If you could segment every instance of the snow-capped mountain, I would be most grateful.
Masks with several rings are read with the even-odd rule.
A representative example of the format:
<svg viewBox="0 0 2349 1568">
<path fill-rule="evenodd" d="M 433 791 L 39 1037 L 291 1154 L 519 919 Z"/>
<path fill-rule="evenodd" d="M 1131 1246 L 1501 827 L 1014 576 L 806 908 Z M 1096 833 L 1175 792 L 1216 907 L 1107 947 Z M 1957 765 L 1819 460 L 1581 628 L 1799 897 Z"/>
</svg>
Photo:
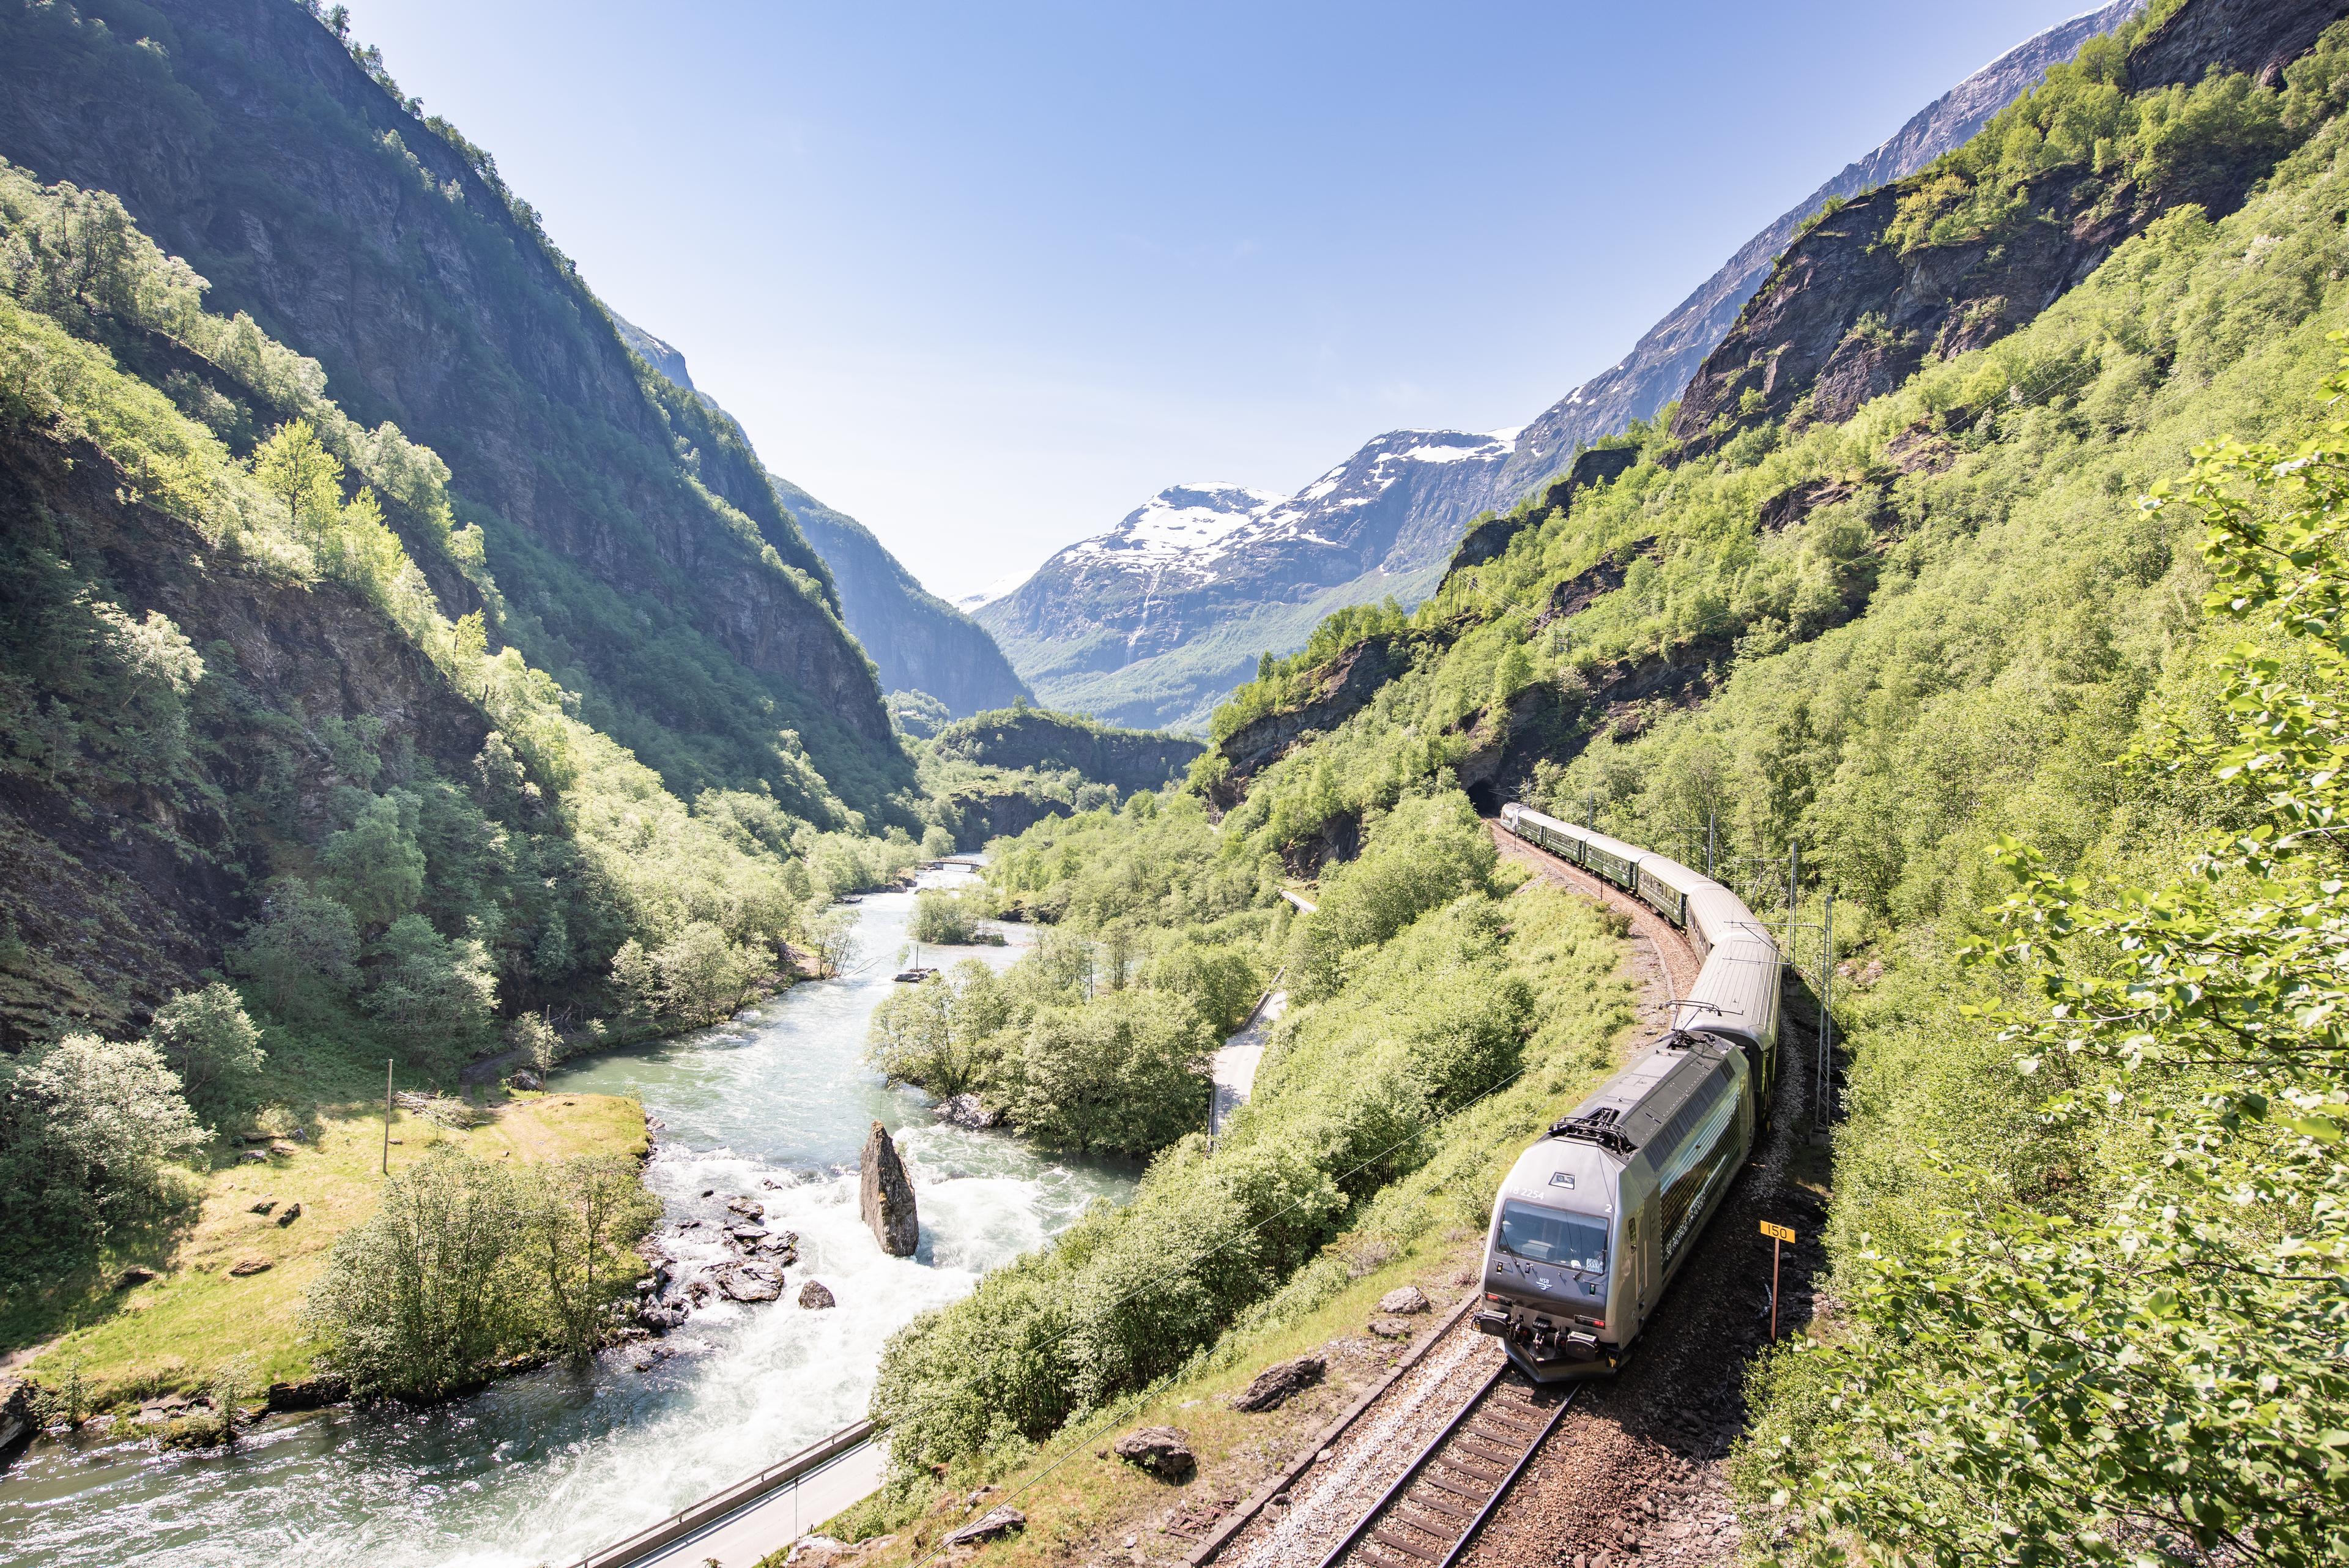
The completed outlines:
<svg viewBox="0 0 2349 1568">
<path fill-rule="evenodd" d="M 1218 482 L 1177 485 L 1160 492 L 1106 533 L 1063 548 L 1014 592 L 978 606 L 973 613 L 1052 704 L 1089 709 L 1106 718 L 1154 724 L 1198 720 L 1195 691 L 1103 701 L 1099 679 L 1209 639 L 1217 646 L 1240 639 L 1216 666 L 1252 666 L 1262 648 L 1293 645 L 1326 610 L 1329 592 L 1351 588 L 1417 598 L 1435 580 L 1470 515 L 1487 505 L 1493 482 L 1515 449 L 1516 431 L 1401 431 L 1381 436 L 1291 496 Z M 1232 683 L 1215 673 L 1207 678 L 1216 698 Z"/>
<path fill-rule="evenodd" d="M 1906 176 L 1972 136 L 1991 117 L 2087 42 L 2134 15 L 2143 0 L 2116 0 L 2047 30 L 1973 74 L 1756 235 L 1637 343 L 1622 361 L 1571 391 L 1523 429 L 1478 434 L 1452 431 L 1402 431 L 1381 435 L 1291 497 L 1221 483 L 1178 485 L 1161 492 L 1107 532 L 1061 550 L 1022 585 L 964 601 L 1046 703 L 1130 724 L 1199 727 L 1227 691 L 1253 672 L 1259 652 L 1299 648 L 1323 614 L 1392 593 L 1409 606 L 1433 589 L 1466 524 L 1481 512 L 1505 509 L 1567 471 L 1578 449 L 1663 410 L 1725 337 L 1800 223 L 1826 201 Z"/>
</svg>

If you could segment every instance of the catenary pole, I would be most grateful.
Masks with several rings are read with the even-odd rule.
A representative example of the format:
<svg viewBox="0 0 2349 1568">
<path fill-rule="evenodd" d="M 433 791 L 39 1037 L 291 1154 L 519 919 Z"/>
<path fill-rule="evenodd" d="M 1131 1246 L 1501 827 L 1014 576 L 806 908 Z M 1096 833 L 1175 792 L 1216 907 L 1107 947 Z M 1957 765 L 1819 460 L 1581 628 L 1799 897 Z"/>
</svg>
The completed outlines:
<svg viewBox="0 0 2349 1568">
<path fill-rule="evenodd" d="M 388 1176 L 389 1135 L 393 1116 L 393 1059 L 388 1059 L 381 1172 Z"/>
<path fill-rule="evenodd" d="M 1816 1126 L 1821 1132 L 1827 1130 L 1831 1117 L 1832 1002 L 1835 973 L 1835 949 L 1833 927 L 1834 893 L 1831 887 L 1826 895 L 1823 915 L 1823 941 L 1825 950 L 1821 977 L 1821 1009 L 1816 1098 L 1817 1103 Z"/>
</svg>

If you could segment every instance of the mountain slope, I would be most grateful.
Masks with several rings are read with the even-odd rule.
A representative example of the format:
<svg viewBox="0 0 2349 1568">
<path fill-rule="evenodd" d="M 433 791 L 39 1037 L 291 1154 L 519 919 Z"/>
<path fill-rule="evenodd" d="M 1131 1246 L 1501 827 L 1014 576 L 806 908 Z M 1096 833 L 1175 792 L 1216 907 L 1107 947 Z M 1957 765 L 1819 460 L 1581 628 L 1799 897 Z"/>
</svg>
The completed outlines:
<svg viewBox="0 0 2349 1568">
<path fill-rule="evenodd" d="M 824 504 L 786 480 L 771 475 L 771 481 L 799 527 L 833 570 L 846 624 L 873 659 L 885 691 L 925 692 L 938 699 L 957 717 L 966 717 L 1033 695 L 987 629 L 959 609 L 931 594 L 863 524 Z"/>
<path fill-rule="evenodd" d="M 2333 1273 L 2281 1262 L 2343 1249 L 2337 1125 L 2267 1122 L 2267 1106 L 2340 1103 L 2330 1016 L 2276 997 L 2343 960 L 2338 849 L 2307 826 L 2336 820 L 2343 668 L 2332 643 L 2344 582 L 2340 325 L 2349 309 L 2349 22 L 2294 60 L 2343 5 L 2186 0 L 2120 49 L 2101 45 L 1950 161 L 1862 202 L 1850 233 L 1794 248 L 1708 374 L 1748 379 L 1713 400 L 1731 422 L 1695 453 L 1651 426 L 1640 462 L 1454 575 L 1404 628 L 1340 636 L 1240 693 L 1219 734 L 1324 706 L 1368 666 L 1380 683 L 1252 779 L 1220 824 L 1226 854 L 1277 848 L 1302 865 L 1460 783 L 1488 809 L 1512 798 L 1719 870 L 1795 948 L 1787 1018 L 1800 1029 L 1831 982 L 1837 1050 L 1777 1111 L 1833 1148 L 1816 1167 L 1834 1200 L 1788 1257 L 1794 1353 L 1764 1352 L 1744 1383 L 1751 1416 L 1728 1468 L 1746 1521 L 1764 1521 L 1788 1558 L 1898 1561 L 1897 1542 L 1989 1561 L 2024 1541 L 2080 1563 L 2120 1537 L 2326 1558 L 2339 1537 L 2316 1460 L 2265 1455 L 2344 1427 Z M 1489 1551 L 1532 1557 L 1606 1515 L 1546 1504 L 1487 1527 Z M 1805 321 L 1895 382 L 1848 403 L 1787 326 Z M 1987 328 L 1972 346 L 1903 312 L 1956 303 L 1947 321 Z M 1751 373 L 1779 358 L 1795 388 Z M 1785 883 L 1799 847 L 1800 910 Z"/>
<path fill-rule="evenodd" d="M 983 626 L 926 589 L 867 527 L 777 475 L 765 475 L 803 537 L 823 556 L 841 597 L 841 616 L 873 662 L 885 691 L 926 691 L 960 718 L 1033 696 Z M 732 424 L 708 392 L 696 392 L 683 354 L 645 329 L 613 315 L 611 321 L 637 357 Z"/>
<path fill-rule="evenodd" d="M 481 525 L 504 597 L 489 628 L 582 696 L 581 712 L 659 769 L 674 788 L 771 787 L 814 817 L 908 814 L 891 800 L 912 788 L 911 765 L 895 745 L 873 669 L 843 629 L 828 569 L 798 533 L 732 422 L 640 368 L 592 295 L 498 179 L 493 161 L 444 123 L 420 121 L 371 55 L 366 69 L 314 15 L 288 0 L 94 0 L 89 8 L 9 0 L 0 13 L 0 153 L 40 177 L 116 192 L 143 228 L 212 281 L 214 308 L 248 311 L 262 328 L 319 361 L 350 413 L 365 424 L 390 419 L 447 462 L 459 520 Z"/>
<path fill-rule="evenodd" d="M 1109 532 L 1061 551 L 1018 589 L 975 610 L 1045 701 L 1130 723 L 1196 729 L 1264 651 L 1298 649 L 1321 617 L 1340 606 L 1393 597 L 1409 606 L 1432 589 L 1463 530 L 1478 513 L 1505 508 L 1564 472 L 1578 449 L 1658 414 L 1723 338 L 1801 222 L 1826 202 L 1906 175 L 1971 136 L 1991 116 L 2092 38 L 2133 15 L 2142 0 L 2120 0 L 2044 32 L 1970 77 L 1750 241 L 1615 367 L 1576 389 L 1521 430 L 1481 435 L 1457 431 L 1397 431 L 1381 435 L 1293 498 L 1212 484 L 1170 487 Z"/>
<path fill-rule="evenodd" d="M 960 610 L 927 592 L 864 525 L 771 472 L 767 479 L 801 533 L 831 569 L 843 620 L 874 663 L 885 691 L 927 693 L 960 718 L 1033 696 L 988 633 Z M 685 358 L 676 348 L 615 315 L 612 319 L 623 340 L 658 374 L 718 413 L 718 404 L 693 387 Z"/>
</svg>

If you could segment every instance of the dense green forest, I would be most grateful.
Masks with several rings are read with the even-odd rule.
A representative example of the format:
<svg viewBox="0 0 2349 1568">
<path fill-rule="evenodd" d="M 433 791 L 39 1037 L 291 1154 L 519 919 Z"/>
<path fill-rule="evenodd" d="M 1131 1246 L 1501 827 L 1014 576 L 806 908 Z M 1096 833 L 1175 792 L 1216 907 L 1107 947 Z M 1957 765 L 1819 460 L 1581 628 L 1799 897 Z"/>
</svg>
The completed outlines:
<svg viewBox="0 0 2349 1568">
<path fill-rule="evenodd" d="M 502 635 L 508 611 L 481 528 L 456 521 L 442 462 L 388 423 L 364 429 L 329 398 L 321 370 L 238 317 L 207 312 L 202 280 L 153 246 L 115 199 L 0 168 L 0 441 L 7 450 L 5 610 L 0 617 L 0 768 L 16 792 L 4 848 L 20 875 L 0 962 L 9 1023 L 26 1047 L 0 1061 L 0 1250 L 67 1253 L 164 1198 L 166 1163 L 246 1124 L 259 1104 L 332 1100 L 395 1057 L 407 1075 L 452 1085 L 457 1067 L 501 1040 L 580 1042 L 730 1012 L 757 983 L 791 975 L 783 943 L 805 942 L 833 893 L 878 882 L 914 857 L 913 842 L 826 829 L 840 809 L 812 768 L 800 787 L 826 806 L 812 818 L 772 793 L 710 788 L 681 800 Z"/>
<path fill-rule="evenodd" d="M 2048 221 L 2049 173 L 2109 177 L 2096 199 L 2131 204 L 2130 238 L 2036 318 L 1924 355 L 1916 374 L 1835 422 L 1795 392 L 1680 442 L 1672 414 L 1630 432 L 1640 460 L 1614 482 L 1517 514 L 1505 551 L 1456 570 L 1422 607 L 1349 610 L 1233 699 L 1184 793 L 1030 829 L 988 868 L 994 897 L 1066 930 L 1193 941 L 1269 904 L 1281 866 L 1320 871 L 1321 912 L 1255 940 L 1299 996 L 1246 1119 L 1213 1151 L 1186 1139 L 1159 1155 L 1139 1197 L 894 1342 L 875 1409 L 896 1419 L 907 1459 L 1009 1454 L 1141 1386 L 1342 1268 L 1343 1241 L 1426 1201 L 1417 1174 L 1451 1159 L 1464 1221 L 1482 1220 L 1495 1146 L 1441 1117 L 1490 1085 L 1513 1082 L 1521 1137 L 1610 1046 L 1608 940 L 1586 906 L 1498 882 L 1470 809 L 1516 797 L 1686 858 L 1717 832 L 1723 872 L 1761 912 L 1784 911 L 1788 849 L 1801 846 L 1805 899 L 1837 894 L 1841 1033 L 1829 1255 L 1817 1318 L 1754 1372 L 1753 1426 L 1735 1462 L 1750 1542 L 1776 1557 L 1942 1562 L 2337 1562 L 2349 1396 L 2340 1360 L 2349 1186 L 2338 1026 L 2344 462 L 2340 332 L 2349 326 L 2349 37 L 2338 26 L 2268 85 L 2232 72 L 2132 93 L 2128 51 L 2178 7 L 2162 5 L 2001 115 L 1977 141 L 1889 192 L 1900 247 L 1987 243 Z M 1398 652 L 1400 674 L 1268 763 L 1224 749 L 1245 727 L 1301 709 L 1371 639 Z M 2162 196 L 2247 159 L 2267 171 L 2233 211 Z M 1152 1251 L 1185 1262 L 1170 1291 L 1123 1291 Z"/>
</svg>

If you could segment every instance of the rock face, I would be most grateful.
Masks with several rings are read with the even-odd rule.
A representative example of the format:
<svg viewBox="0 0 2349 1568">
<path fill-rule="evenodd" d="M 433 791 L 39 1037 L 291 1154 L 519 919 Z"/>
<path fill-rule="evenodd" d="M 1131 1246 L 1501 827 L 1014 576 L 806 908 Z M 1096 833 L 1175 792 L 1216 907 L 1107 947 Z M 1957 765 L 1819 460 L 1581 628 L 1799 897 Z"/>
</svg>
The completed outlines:
<svg viewBox="0 0 2349 1568">
<path fill-rule="evenodd" d="M 4 1458 L 30 1438 L 37 1428 L 37 1417 L 34 1408 L 31 1385 L 25 1379 L 11 1376 L 0 1376 L 0 1458 Z"/>
<path fill-rule="evenodd" d="M 2349 0 L 2199 0 L 2178 10 L 2139 44 L 2130 59 L 2130 86 L 2136 89 L 2197 81 L 2209 69 L 2246 72 L 2264 86 L 2275 86 L 2284 67 L 2310 48 L 2325 27 L 2349 14 Z"/>
<path fill-rule="evenodd" d="M 1432 591 L 1455 543 L 1479 513 L 1506 510 L 1568 470 L 1578 450 L 1661 411 L 1728 332 L 1800 223 L 1833 196 L 1848 197 L 1906 176 L 1971 137 L 1988 119 L 2087 41 L 2133 16 L 2141 0 L 2119 0 L 2044 31 L 1967 78 L 1756 234 L 1611 369 L 1570 392 L 1522 430 L 1488 432 L 1405 431 L 1381 434 L 1293 497 L 1224 484 L 1174 485 L 1107 531 L 1058 554 L 1021 587 L 974 611 L 1046 702 L 1138 724 L 1198 729 L 1223 695 L 1252 675 L 1256 650 L 1298 649 L 1329 610 L 1394 595 L 1408 606 Z M 2312 0 L 2289 0 L 2272 9 L 2313 8 Z M 2261 0 L 2235 0 L 2244 10 L 2261 9 Z"/>
<path fill-rule="evenodd" d="M 2232 212 L 2283 149 L 2260 137 L 2168 172 L 2156 187 L 2137 187 L 2116 170 L 2102 174 L 2075 167 L 2050 170 L 2025 186 L 2022 218 L 1976 237 L 1902 251 L 1887 238 L 1908 184 L 1889 185 L 1854 199 L 1793 242 L 1684 391 L 1670 431 L 1694 455 L 1714 450 L 1748 427 L 1789 416 L 1806 400 L 1811 422 L 1840 422 L 1869 400 L 1899 386 L 1930 358 L 1944 360 L 1996 340 L 2029 322 L 2095 270 L 2113 250 L 2166 213 L 2198 204 L 2215 219 Z M 2189 0 L 2158 31 L 2139 41 L 2129 60 L 2132 81 L 2142 89 L 2199 76 L 2203 60 L 2272 72 L 2305 49 L 2323 26 L 2349 11 L 2349 0 L 2253 5 L 2248 0 Z"/>
<path fill-rule="evenodd" d="M 1160 1479 L 1179 1482 L 1196 1471 L 1196 1459 L 1184 1430 L 1158 1426 L 1135 1429 L 1117 1439 L 1112 1449 L 1120 1459 Z"/>
<path fill-rule="evenodd" d="M 1667 317 L 1645 333 L 1623 361 L 1570 392 L 1526 428 L 1495 490 L 1495 506 L 1526 492 L 1568 460 L 1578 446 L 1622 431 L 1634 420 L 1652 419 L 1681 392 L 1701 364 L 1727 334 L 1745 303 L 1767 278 L 1797 226 L 1833 197 L 1854 198 L 1865 191 L 1904 178 L 1971 137 L 1994 113 L 2041 80 L 2051 66 L 2072 59 L 2089 39 L 2110 32 L 2137 13 L 2143 0 L 2119 0 L 2051 27 L 1994 60 L 1914 116 L 1884 143 L 1842 170 L 1756 234 Z"/>
<path fill-rule="evenodd" d="M 840 597 L 842 618 L 874 662 L 884 690 L 925 691 L 959 717 L 1032 696 L 987 631 L 957 607 L 929 594 L 864 525 L 777 475 L 766 478 L 805 538 L 830 568 Z M 613 319 L 623 341 L 663 378 L 713 409 L 716 402 L 694 387 L 682 352 L 616 315 Z"/>
<path fill-rule="evenodd" d="M 847 626 L 874 661 L 885 691 L 919 691 L 935 697 L 958 718 L 1005 706 L 1031 692 L 988 630 L 960 609 L 933 595 L 858 521 L 826 505 L 790 482 L 770 475 L 778 494 L 810 542 L 832 569 Z"/>
<path fill-rule="evenodd" d="M 933 1115 L 941 1121 L 973 1130 L 986 1130 L 999 1125 L 1002 1119 L 999 1114 L 986 1107 L 977 1095 L 968 1093 L 949 1097 L 933 1108 Z"/>
<path fill-rule="evenodd" d="M 916 1196 L 890 1135 L 882 1122 L 874 1121 L 861 1156 L 860 1211 L 885 1252 L 896 1256 L 912 1256 L 919 1240 Z"/>
<path fill-rule="evenodd" d="M 1577 492 L 1609 483 L 1637 464 L 1640 450 L 1636 446 L 1592 449 L 1577 455 L 1564 478 L 1550 483 L 1529 510 L 1500 512 L 1472 526 L 1454 551 L 1448 571 L 1457 571 L 1484 564 L 1501 556 L 1518 533 L 1559 509 L 1569 507 Z"/>
<path fill-rule="evenodd" d="M 1259 1412 L 1278 1408 L 1304 1390 L 1320 1383 L 1326 1374 L 1326 1360 L 1319 1355 L 1309 1355 L 1270 1366 L 1259 1375 L 1232 1401 L 1234 1408 L 1246 1412 Z"/>
<path fill-rule="evenodd" d="M 546 575 L 502 584 L 519 610 L 564 618 L 581 589 L 614 593 L 647 640 L 574 639 L 567 650 L 603 695 L 662 727 L 680 715 L 648 648 L 686 638 L 786 712 L 825 722 L 805 731 L 811 750 L 837 746 L 885 765 L 895 754 L 872 667 L 836 622 L 829 571 L 790 519 L 734 422 L 664 383 L 647 389 L 602 305 L 499 184 L 489 161 L 444 140 L 364 71 L 331 30 L 283 0 L 157 0 L 139 24 L 155 46 L 141 61 L 69 14 L 14 12 L 0 26 L 0 153 L 39 176 L 115 192 L 154 241 L 211 279 L 214 311 L 248 310 L 271 335 L 321 362 L 339 400 L 362 424 L 388 418 L 450 464 L 455 488 L 548 554 Z M 746 539 L 712 495 L 750 520 L 757 536 Z"/>
<path fill-rule="evenodd" d="M 348 1398 L 349 1386 L 347 1379 L 328 1373 L 300 1379 L 274 1382 L 266 1388 L 265 1407 L 272 1412 L 291 1412 L 318 1409 Z"/>
<path fill-rule="evenodd" d="M 1235 730 L 1218 747 L 1229 771 L 1213 787 L 1210 797 L 1220 809 L 1237 805 L 1247 781 L 1298 744 L 1307 734 L 1329 731 L 1365 707 L 1380 688 L 1403 672 L 1412 661 L 1407 636 L 1381 634 L 1367 639 L 1342 652 L 1323 673 L 1313 695 L 1296 707 L 1264 715 Z"/>
<path fill-rule="evenodd" d="M 946 1547 L 979 1543 L 1002 1538 L 1023 1529 L 1027 1521 L 1023 1513 L 1015 1508 L 1004 1506 L 994 1509 L 978 1520 L 947 1534 L 940 1543 Z"/>
</svg>

